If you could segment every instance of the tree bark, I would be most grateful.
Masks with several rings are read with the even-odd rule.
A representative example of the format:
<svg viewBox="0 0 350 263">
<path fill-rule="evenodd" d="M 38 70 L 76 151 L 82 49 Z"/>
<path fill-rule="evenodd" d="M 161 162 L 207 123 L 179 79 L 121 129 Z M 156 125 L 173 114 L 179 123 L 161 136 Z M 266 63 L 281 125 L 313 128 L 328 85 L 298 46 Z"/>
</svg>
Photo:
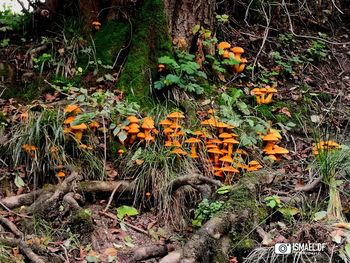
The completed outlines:
<svg viewBox="0 0 350 263">
<path fill-rule="evenodd" d="M 193 37 L 192 30 L 197 23 L 212 31 L 214 21 L 215 1 L 207 0 L 164 0 L 165 11 L 168 19 L 168 23 L 169 27 L 173 40 L 173 44 L 178 47 L 182 49 L 187 50 L 190 48 Z"/>
</svg>

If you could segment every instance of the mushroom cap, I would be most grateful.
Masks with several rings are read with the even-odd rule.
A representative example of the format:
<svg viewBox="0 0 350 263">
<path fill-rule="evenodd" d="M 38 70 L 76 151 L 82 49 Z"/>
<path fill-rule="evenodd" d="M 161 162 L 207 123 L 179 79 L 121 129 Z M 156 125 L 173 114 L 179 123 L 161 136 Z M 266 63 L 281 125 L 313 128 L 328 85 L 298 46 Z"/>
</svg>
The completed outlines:
<svg viewBox="0 0 350 263">
<path fill-rule="evenodd" d="M 138 127 L 130 127 L 130 129 L 128 131 L 129 134 L 138 134 L 140 131 Z"/>
<path fill-rule="evenodd" d="M 177 147 L 181 147 L 181 143 L 179 141 L 175 140 L 176 141 L 171 142 L 171 146 Z"/>
<path fill-rule="evenodd" d="M 234 133 L 230 133 L 231 136 L 235 138 L 239 137 L 240 136 Z"/>
<path fill-rule="evenodd" d="M 56 176 L 61 177 L 59 178 L 65 177 L 65 173 L 62 171 L 60 171 L 56 173 Z"/>
<path fill-rule="evenodd" d="M 168 118 L 173 119 L 182 119 L 186 117 L 180 112 L 174 112 L 170 114 L 166 117 Z"/>
<path fill-rule="evenodd" d="M 94 26 L 101 26 L 101 23 L 98 21 L 93 21 L 92 24 Z"/>
<path fill-rule="evenodd" d="M 228 50 L 224 50 L 223 55 L 222 53 L 222 58 L 229 58 L 230 56 L 230 52 Z"/>
<path fill-rule="evenodd" d="M 159 125 L 165 126 L 169 126 L 173 124 L 170 120 L 166 119 L 161 121 L 160 120 Z"/>
<path fill-rule="evenodd" d="M 173 123 L 173 124 L 169 126 L 170 128 L 175 129 L 179 129 L 183 127 L 177 123 Z"/>
<path fill-rule="evenodd" d="M 130 128 L 128 129 L 133 129 L 141 127 L 136 123 L 133 123 L 128 126 Z"/>
<path fill-rule="evenodd" d="M 76 113 L 81 112 L 81 109 L 76 105 L 67 105 L 65 109 L 64 110 L 65 113 Z"/>
<path fill-rule="evenodd" d="M 324 142 L 324 145 L 326 145 L 331 148 L 341 148 L 341 145 L 340 145 L 334 141 L 330 140 L 326 142 Z"/>
<path fill-rule="evenodd" d="M 245 58 L 241 58 L 240 61 L 242 63 L 247 63 L 249 61 Z"/>
<path fill-rule="evenodd" d="M 269 155 L 273 155 L 276 154 L 275 150 L 272 148 L 273 149 L 269 149 L 264 151 L 265 153 L 265 154 Z"/>
<path fill-rule="evenodd" d="M 201 136 L 205 135 L 202 131 L 198 130 L 193 133 L 193 134 L 197 136 Z"/>
<path fill-rule="evenodd" d="M 158 64 L 158 69 L 164 69 L 165 67 L 165 65 L 163 64 Z"/>
<path fill-rule="evenodd" d="M 284 148 L 277 145 L 275 145 L 274 150 L 276 154 L 288 154 L 289 152 L 288 150 Z"/>
<path fill-rule="evenodd" d="M 221 42 L 217 45 L 218 50 L 219 49 L 223 49 L 226 50 L 224 49 L 229 49 L 231 46 L 232 45 L 227 42 L 223 41 Z"/>
<path fill-rule="evenodd" d="M 194 153 L 191 153 L 190 157 L 194 159 L 200 158 L 199 157 L 197 153 L 192 154 Z"/>
<path fill-rule="evenodd" d="M 73 125 L 70 126 L 72 130 L 80 130 L 78 131 L 86 130 L 87 129 L 87 125 L 83 123 L 78 125 L 72 126 Z"/>
<path fill-rule="evenodd" d="M 185 139 L 185 143 L 198 143 L 202 141 L 196 138 L 192 137 L 190 138 L 186 140 Z"/>
<path fill-rule="evenodd" d="M 154 128 L 154 123 L 153 119 L 149 117 L 145 117 L 143 121 L 142 128 L 146 130 L 149 130 Z"/>
<path fill-rule="evenodd" d="M 228 133 L 221 133 L 220 135 L 219 133 L 219 138 L 225 139 L 233 137 L 232 136 L 232 135 Z"/>
<path fill-rule="evenodd" d="M 222 151 L 220 149 L 216 148 L 212 148 L 207 151 L 210 153 L 223 155 Z"/>
<path fill-rule="evenodd" d="M 222 144 L 222 141 L 218 139 L 214 138 L 212 140 L 211 138 L 208 142 L 208 144 Z"/>
<path fill-rule="evenodd" d="M 278 139 L 282 139 L 282 137 L 279 131 L 280 130 L 275 129 L 271 129 L 273 128 L 269 129 L 269 132 L 274 134 Z"/>
<path fill-rule="evenodd" d="M 256 171 L 260 169 L 261 168 L 259 168 L 256 166 L 250 166 L 252 167 L 248 167 L 247 170 L 248 171 Z"/>
<path fill-rule="evenodd" d="M 71 116 L 67 118 L 66 119 L 64 122 L 64 124 L 69 124 L 74 121 L 75 117 L 73 116 Z"/>
<path fill-rule="evenodd" d="M 124 150 L 123 149 L 119 149 L 118 152 L 119 153 L 124 153 Z"/>
<path fill-rule="evenodd" d="M 220 128 L 225 128 L 229 127 L 229 125 L 223 122 L 218 122 L 215 126 L 215 127 Z"/>
<path fill-rule="evenodd" d="M 222 141 L 223 143 L 232 144 L 237 144 L 241 143 L 233 138 L 229 138 L 227 139 L 226 139 Z"/>
<path fill-rule="evenodd" d="M 234 159 L 233 161 L 233 158 L 227 155 L 222 157 L 219 159 L 219 161 L 227 163 L 233 163 Z"/>
<path fill-rule="evenodd" d="M 181 148 L 177 148 L 173 150 L 169 153 L 180 155 L 184 155 L 183 156 L 187 155 L 187 152 L 183 151 Z"/>
<path fill-rule="evenodd" d="M 128 116 L 127 118 L 131 124 L 134 123 L 139 123 L 139 119 L 137 117 L 133 116 Z"/>
<path fill-rule="evenodd" d="M 165 128 L 163 131 L 164 134 L 166 135 L 174 131 L 173 129 L 169 128 Z"/>
<path fill-rule="evenodd" d="M 275 142 L 279 140 L 279 139 L 275 134 L 270 132 L 271 133 L 269 133 L 263 137 L 263 141 L 273 141 Z"/>
<path fill-rule="evenodd" d="M 267 92 L 267 88 L 260 88 L 260 92 L 263 94 L 265 94 Z"/>
<path fill-rule="evenodd" d="M 206 145 L 206 148 L 209 149 L 213 148 L 217 148 L 218 146 L 214 144 L 210 144 Z"/>
<path fill-rule="evenodd" d="M 164 145 L 166 147 L 171 147 L 172 146 L 172 142 L 170 141 L 166 141 Z"/>
<path fill-rule="evenodd" d="M 138 138 L 143 139 L 145 138 L 145 133 L 141 132 L 140 131 L 137 135 Z"/>
<path fill-rule="evenodd" d="M 253 94 L 254 95 L 262 95 L 262 93 L 260 89 L 261 88 L 255 88 L 251 91 Z"/>
<path fill-rule="evenodd" d="M 235 47 L 231 48 L 231 51 L 235 54 L 240 54 L 244 53 L 244 49 L 241 47 Z"/>
<path fill-rule="evenodd" d="M 263 148 L 263 152 L 265 152 L 273 150 L 274 146 L 275 146 L 275 142 L 268 142 L 266 146 Z"/>
<path fill-rule="evenodd" d="M 89 125 L 90 128 L 99 128 L 100 126 L 100 124 L 98 122 L 94 121 L 92 121 Z"/>
<path fill-rule="evenodd" d="M 253 160 L 248 163 L 250 167 L 251 166 L 260 165 L 260 163 L 255 160 Z"/>
<path fill-rule="evenodd" d="M 275 88 L 269 87 L 266 88 L 266 93 L 276 93 L 279 91 Z"/>
</svg>

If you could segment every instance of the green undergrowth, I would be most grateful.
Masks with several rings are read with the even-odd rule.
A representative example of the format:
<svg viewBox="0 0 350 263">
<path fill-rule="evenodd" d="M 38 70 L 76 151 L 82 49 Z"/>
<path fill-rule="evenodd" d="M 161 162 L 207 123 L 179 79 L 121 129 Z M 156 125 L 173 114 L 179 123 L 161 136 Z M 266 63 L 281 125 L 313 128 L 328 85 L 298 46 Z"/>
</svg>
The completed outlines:
<svg viewBox="0 0 350 263">
<path fill-rule="evenodd" d="M 158 56 L 171 55 L 172 51 L 172 44 L 168 32 L 163 3 L 161 0 L 145 0 L 138 11 L 138 15 L 132 20 L 134 31 L 131 45 L 127 59 L 119 81 L 116 87 L 127 93 L 128 99 L 137 102 L 142 105 L 145 102 L 139 99 L 150 93 L 150 86 L 152 86 L 150 79 L 154 79 Z"/>
</svg>

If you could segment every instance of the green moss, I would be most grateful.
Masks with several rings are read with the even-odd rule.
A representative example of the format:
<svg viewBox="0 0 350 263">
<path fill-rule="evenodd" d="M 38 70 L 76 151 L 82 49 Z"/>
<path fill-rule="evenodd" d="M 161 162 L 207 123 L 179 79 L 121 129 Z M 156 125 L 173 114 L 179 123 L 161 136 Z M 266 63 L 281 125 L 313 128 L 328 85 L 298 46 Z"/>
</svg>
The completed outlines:
<svg viewBox="0 0 350 263">
<path fill-rule="evenodd" d="M 163 1 L 159 0 L 145 0 L 138 11 L 138 15 L 133 20 L 133 25 L 134 29 L 132 42 L 126 62 L 119 81 L 117 87 L 127 93 L 127 96 L 130 101 L 134 101 L 144 105 L 144 97 L 149 95 L 150 87 L 150 76 L 153 80 L 156 75 L 155 71 L 157 63 L 158 57 L 171 54 L 172 50 L 172 46 L 168 31 L 166 19 L 164 11 Z"/>
<path fill-rule="evenodd" d="M 97 32 L 94 38 L 95 45 L 97 58 L 101 60 L 104 65 L 112 65 L 119 51 L 128 44 L 130 36 L 130 24 L 126 21 L 112 21 L 107 23 L 102 26 L 100 31 Z"/>
</svg>

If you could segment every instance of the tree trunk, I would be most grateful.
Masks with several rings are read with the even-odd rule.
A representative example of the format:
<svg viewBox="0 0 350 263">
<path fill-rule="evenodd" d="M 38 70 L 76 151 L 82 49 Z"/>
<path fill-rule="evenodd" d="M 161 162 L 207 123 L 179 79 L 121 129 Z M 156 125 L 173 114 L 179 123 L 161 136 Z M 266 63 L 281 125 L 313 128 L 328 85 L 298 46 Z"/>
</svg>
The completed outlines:
<svg viewBox="0 0 350 263">
<path fill-rule="evenodd" d="M 193 36 L 192 31 L 195 25 L 199 24 L 210 30 L 213 28 L 214 21 L 215 1 L 209 0 L 164 0 L 165 11 L 168 19 L 168 24 L 173 40 L 173 44 L 178 47 L 182 49 L 187 50 L 190 48 Z"/>
</svg>

